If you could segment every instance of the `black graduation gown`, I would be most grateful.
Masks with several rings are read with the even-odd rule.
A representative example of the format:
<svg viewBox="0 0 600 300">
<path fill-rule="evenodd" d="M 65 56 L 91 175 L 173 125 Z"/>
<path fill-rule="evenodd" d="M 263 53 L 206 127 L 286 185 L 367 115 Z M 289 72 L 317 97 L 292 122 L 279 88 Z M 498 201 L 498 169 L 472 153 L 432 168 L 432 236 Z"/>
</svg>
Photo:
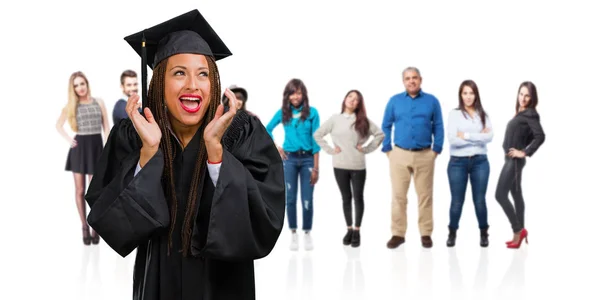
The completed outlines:
<svg viewBox="0 0 600 300">
<path fill-rule="evenodd" d="M 164 163 L 162 150 L 156 153 L 134 178 L 134 172 L 140 157 L 141 141 L 129 119 L 122 120 L 112 129 L 85 198 L 91 208 L 88 221 L 110 247 L 124 257 L 137 248 L 134 270 L 134 282 L 133 299 L 153 300 L 198 299 L 208 300 L 225 299 L 255 299 L 254 265 L 253 261 L 269 254 L 275 245 L 283 227 L 285 204 L 285 190 L 282 160 L 272 140 L 259 120 L 240 110 L 221 141 L 224 147 L 223 158 L 215 188 L 207 170 L 204 176 L 202 192 L 197 201 L 196 214 L 191 243 L 191 255 L 183 257 L 181 251 L 181 232 L 190 183 L 197 158 L 200 138 L 202 133 L 200 129 L 185 149 L 178 146 L 174 157 L 174 174 L 178 203 L 176 227 L 173 234 L 173 247 L 169 257 L 167 253 L 170 216 L 164 189 L 169 187 L 160 183 Z M 172 136 L 175 145 L 179 145 Z"/>
</svg>

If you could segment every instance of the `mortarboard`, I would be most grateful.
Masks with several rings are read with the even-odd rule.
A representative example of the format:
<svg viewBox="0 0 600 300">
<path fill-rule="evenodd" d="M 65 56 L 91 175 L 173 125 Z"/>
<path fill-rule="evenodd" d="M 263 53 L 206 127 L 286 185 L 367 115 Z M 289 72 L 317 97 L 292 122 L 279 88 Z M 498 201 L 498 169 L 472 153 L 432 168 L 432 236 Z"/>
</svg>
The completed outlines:
<svg viewBox="0 0 600 300">
<path fill-rule="evenodd" d="M 129 44 L 142 58 L 142 101 L 143 107 L 147 107 L 147 73 L 146 64 L 152 69 L 159 63 L 165 59 L 175 54 L 186 53 L 201 54 L 214 57 L 217 60 L 230 56 L 231 52 L 197 9 L 186 13 L 154 26 L 124 38 Z"/>
</svg>

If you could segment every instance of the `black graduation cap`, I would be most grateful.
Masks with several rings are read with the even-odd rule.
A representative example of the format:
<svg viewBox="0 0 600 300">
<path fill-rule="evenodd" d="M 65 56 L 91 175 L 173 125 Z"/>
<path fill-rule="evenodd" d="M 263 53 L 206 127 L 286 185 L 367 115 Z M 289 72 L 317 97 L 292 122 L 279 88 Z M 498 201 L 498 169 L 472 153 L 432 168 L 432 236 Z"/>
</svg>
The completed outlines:
<svg viewBox="0 0 600 300">
<path fill-rule="evenodd" d="M 147 72 L 146 65 L 153 69 L 159 63 L 163 60 L 175 54 L 186 53 L 201 54 L 214 57 L 217 60 L 230 56 L 231 52 L 197 9 L 186 13 L 154 26 L 124 38 L 129 44 L 142 58 L 142 101 L 143 107 L 147 106 L 146 100 L 147 96 Z"/>
</svg>

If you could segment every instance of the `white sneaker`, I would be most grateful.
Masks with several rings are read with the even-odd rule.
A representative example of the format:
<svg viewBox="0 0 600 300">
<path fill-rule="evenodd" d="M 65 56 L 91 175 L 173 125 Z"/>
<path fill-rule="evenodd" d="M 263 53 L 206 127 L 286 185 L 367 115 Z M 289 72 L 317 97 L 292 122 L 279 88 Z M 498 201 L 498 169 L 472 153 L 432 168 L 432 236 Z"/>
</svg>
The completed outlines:
<svg viewBox="0 0 600 300">
<path fill-rule="evenodd" d="M 292 232 L 292 239 L 291 243 L 290 248 L 292 251 L 297 251 L 299 247 L 298 238 L 298 234 L 294 232 L 293 234 Z"/>
<path fill-rule="evenodd" d="M 312 237 L 311 237 L 310 233 L 305 233 L 304 238 L 304 240 L 305 250 L 309 251 L 313 250 L 314 246 L 313 245 Z"/>
</svg>

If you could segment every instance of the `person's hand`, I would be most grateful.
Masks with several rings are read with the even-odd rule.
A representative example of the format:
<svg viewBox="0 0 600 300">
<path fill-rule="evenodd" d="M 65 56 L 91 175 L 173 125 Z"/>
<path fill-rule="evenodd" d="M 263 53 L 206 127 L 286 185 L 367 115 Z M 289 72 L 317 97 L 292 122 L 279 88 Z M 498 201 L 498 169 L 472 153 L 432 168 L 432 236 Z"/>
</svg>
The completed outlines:
<svg viewBox="0 0 600 300">
<path fill-rule="evenodd" d="M 334 149 L 334 153 L 337 154 L 341 152 L 341 148 L 340 147 L 336 145 Z"/>
<path fill-rule="evenodd" d="M 490 129 L 486 127 L 487 128 L 485 128 L 480 132 L 483 133 L 489 133 L 490 131 Z"/>
<path fill-rule="evenodd" d="M 313 168 L 311 173 L 310 182 L 311 185 L 315 185 L 317 182 L 319 178 L 319 175 L 318 170 L 319 169 Z"/>
<path fill-rule="evenodd" d="M 75 148 L 77 145 L 77 141 L 73 138 L 71 138 L 70 143 L 71 148 Z"/>
<path fill-rule="evenodd" d="M 357 149 L 361 152 L 363 152 L 363 148 L 364 149 L 361 144 L 359 144 L 356 146 L 356 150 Z"/>
<path fill-rule="evenodd" d="M 278 151 L 282 159 L 285 160 L 287 159 L 287 154 L 286 156 L 285 152 L 282 147 L 277 146 Z"/>
<path fill-rule="evenodd" d="M 128 100 L 126 106 L 126 112 L 142 141 L 143 147 L 150 149 L 158 149 L 158 148 L 162 134 L 160 129 L 148 107 L 144 108 L 143 112 L 145 116 L 145 119 L 139 111 L 139 107 L 142 105 L 139 102 L 139 95 L 133 94 Z"/>
<path fill-rule="evenodd" d="M 222 149 L 221 140 L 227 128 L 228 128 L 237 112 L 237 102 L 239 101 L 231 90 L 226 89 L 225 94 L 229 101 L 229 108 L 228 112 L 224 113 L 224 104 L 219 104 L 214 117 L 204 130 L 204 139 L 207 151 L 209 161 L 221 161 L 222 157 Z"/>
<path fill-rule="evenodd" d="M 526 156 L 524 151 L 518 150 L 514 148 L 510 148 L 508 154 L 508 156 L 515 158 L 522 158 Z"/>
<path fill-rule="evenodd" d="M 464 133 L 459 131 L 457 133 L 457 137 L 462 138 L 460 139 L 464 139 Z"/>
</svg>

